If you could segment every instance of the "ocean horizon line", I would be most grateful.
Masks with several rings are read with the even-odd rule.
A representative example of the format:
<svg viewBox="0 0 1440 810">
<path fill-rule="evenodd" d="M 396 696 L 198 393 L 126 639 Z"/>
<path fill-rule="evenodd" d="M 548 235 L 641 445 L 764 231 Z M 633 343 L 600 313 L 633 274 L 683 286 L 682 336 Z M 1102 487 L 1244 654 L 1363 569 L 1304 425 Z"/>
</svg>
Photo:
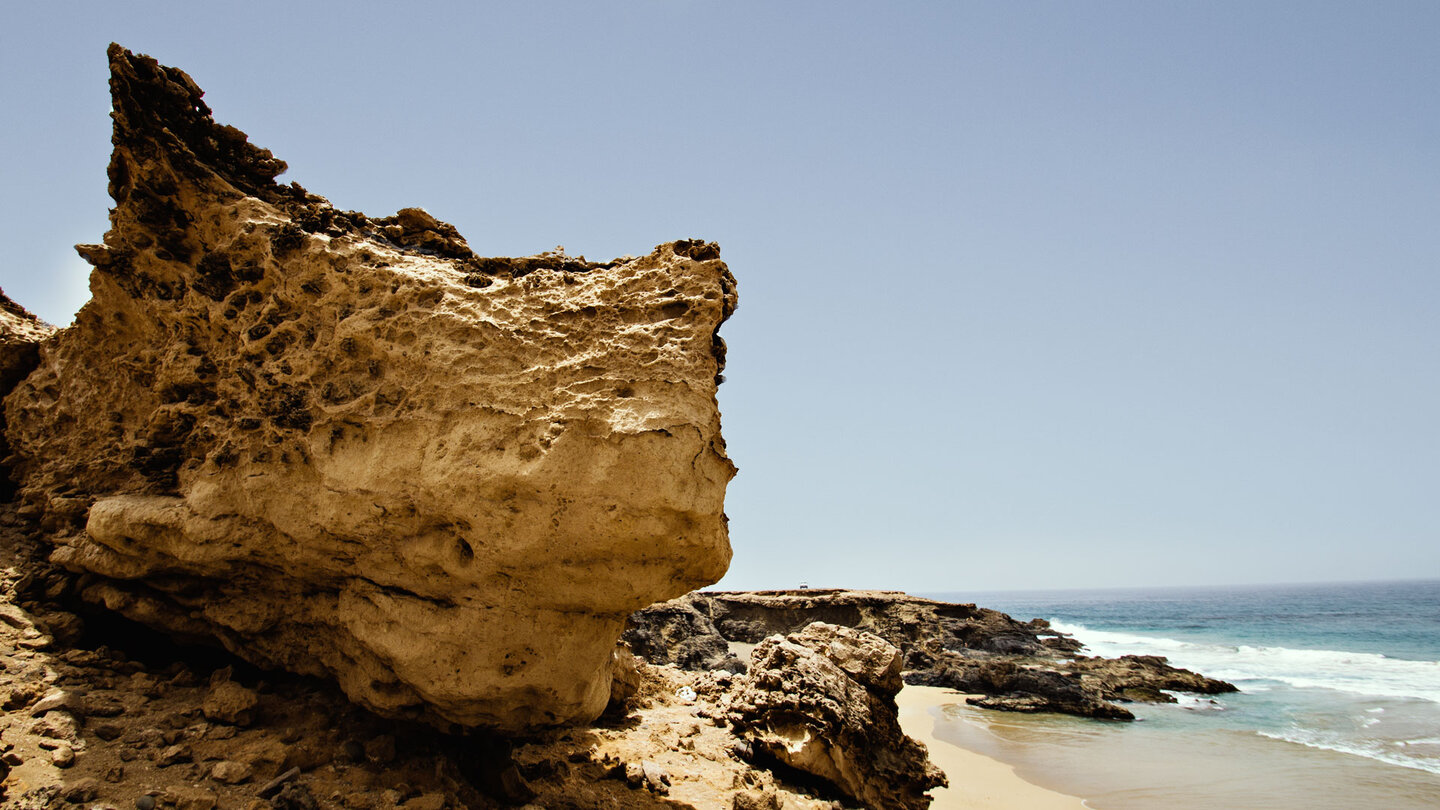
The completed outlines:
<svg viewBox="0 0 1440 810">
<path fill-rule="evenodd" d="M 1412 585 L 1440 583 L 1440 577 L 1409 577 L 1401 578 L 1267 582 L 1251 582 L 1195 584 L 1040 587 L 963 589 L 912 589 L 904 592 L 934 598 L 959 594 L 992 595 L 1106 593 L 1128 592 L 1133 593 L 1146 593 L 1159 591 L 1182 592 L 1224 591 L 1246 589 L 1293 589 L 1393 585 Z M 811 585 L 812 588 L 831 587 Z M 885 590 L 904 590 L 889 588 Z"/>
</svg>

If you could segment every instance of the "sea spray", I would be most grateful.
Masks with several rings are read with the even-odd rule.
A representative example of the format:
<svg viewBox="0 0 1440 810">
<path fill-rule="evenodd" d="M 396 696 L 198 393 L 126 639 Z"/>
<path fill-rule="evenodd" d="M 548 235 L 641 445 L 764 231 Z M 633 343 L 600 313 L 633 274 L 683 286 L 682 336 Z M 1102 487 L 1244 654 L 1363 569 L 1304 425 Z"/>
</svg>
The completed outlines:
<svg viewBox="0 0 1440 810">
<path fill-rule="evenodd" d="M 1296 687 L 1332 689 L 1359 695 L 1414 698 L 1440 703 L 1440 661 L 1414 661 L 1365 652 L 1192 642 L 1156 636 L 1109 631 L 1056 619 L 1051 620 L 1052 627 L 1083 642 L 1090 653 L 1110 657 L 1129 654 L 1167 656 L 1172 664 L 1236 683 L 1243 689 L 1248 682 L 1273 681 Z"/>
</svg>

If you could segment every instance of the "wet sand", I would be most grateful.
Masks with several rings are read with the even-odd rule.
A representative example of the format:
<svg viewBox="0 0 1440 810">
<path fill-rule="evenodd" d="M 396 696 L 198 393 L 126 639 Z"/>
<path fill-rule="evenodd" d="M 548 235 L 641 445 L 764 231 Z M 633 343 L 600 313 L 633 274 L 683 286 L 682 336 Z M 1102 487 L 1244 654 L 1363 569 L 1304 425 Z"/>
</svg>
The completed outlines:
<svg viewBox="0 0 1440 810">
<path fill-rule="evenodd" d="M 1227 726 L 1215 711 L 1168 704 L 1132 704 L 1140 722 L 1114 723 L 1064 715 L 991 712 L 964 705 L 959 694 L 940 692 L 928 711 L 921 706 L 915 727 L 906 730 L 925 741 L 934 753 L 956 748 L 1005 763 L 1016 779 L 1032 780 L 1048 789 L 1085 797 L 1085 807 L 1101 810 L 1151 810 L 1178 806 L 1191 810 L 1315 810 L 1319 808 L 1385 808 L 1389 810 L 1432 810 L 1440 806 L 1440 776 L 1425 771 L 1381 763 L 1368 758 L 1268 738 L 1250 729 Z M 910 694 L 910 702 L 925 703 L 922 695 Z M 1011 807 L 1031 805 L 1024 803 L 975 806 Z M 1231 697 L 1231 710 L 1245 695 Z M 941 768 L 950 768 L 936 756 Z"/>
<path fill-rule="evenodd" d="M 1044 789 L 1021 779 L 1012 767 L 992 758 L 956 746 L 940 739 L 934 734 L 942 705 L 963 701 L 964 696 L 944 688 L 906 685 L 897 696 L 902 727 L 908 735 L 924 743 L 929 749 L 931 760 L 946 773 L 951 786 L 931 792 L 935 799 L 931 810 L 1081 810 L 1085 807 L 1080 798 Z"/>
</svg>

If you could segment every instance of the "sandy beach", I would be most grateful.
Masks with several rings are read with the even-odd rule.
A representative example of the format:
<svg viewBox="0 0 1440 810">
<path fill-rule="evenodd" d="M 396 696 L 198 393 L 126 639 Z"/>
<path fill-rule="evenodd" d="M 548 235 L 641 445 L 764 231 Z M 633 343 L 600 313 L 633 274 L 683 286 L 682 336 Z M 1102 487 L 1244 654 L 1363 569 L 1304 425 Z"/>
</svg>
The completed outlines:
<svg viewBox="0 0 1440 810">
<path fill-rule="evenodd" d="M 1047 790 L 1022 780 L 1010 765 L 940 740 L 934 734 L 936 722 L 934 711 L 943 705 L 963 700 L 963 696 L 950 690 L 936 687 L 906 685 L 897 696 L 901 725 L 908 735 L 924 743 L 929 750 L 931 759 L 949 776 L 950 787 L 933 791 L 933 810 L 1081 810 L 1085 807 L 1080 798 Z"/>
</svg>

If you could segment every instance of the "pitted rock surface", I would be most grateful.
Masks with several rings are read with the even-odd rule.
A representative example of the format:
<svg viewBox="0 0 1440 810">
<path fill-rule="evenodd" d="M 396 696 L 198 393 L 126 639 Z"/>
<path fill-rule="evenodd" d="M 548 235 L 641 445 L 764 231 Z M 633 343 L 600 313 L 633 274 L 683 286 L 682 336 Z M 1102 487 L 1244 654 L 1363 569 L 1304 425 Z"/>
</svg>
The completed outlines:
<svg viewBox="0 0 1440 810">
<path fill-rule="evenodd" d="M 900 650 L 874 634 L 815 621 L 799 632 L 765 639 L 753 651 L 748 671 L 732 700 L 729 718 L 737 733 L 748 740 L 759 762 L 778 762 L 820 778 L 867 807 L 923 810 L 931 804 L 930 789 L 947 785 L 946 775 L 930 762 L 924 745 L 906 736 L 899 725 L 895 696 L 902 687 Z"/>
<path fill-rule="evenodd" d="M 716 398 L 725 349 L 716 331 L 736 306 L 735 284 L 715 245 L 699 241 L 665 243 L 646 256 L 596 264 L 558 252 L 517 259 L 478 258 L 453 227 L 416 208 L 380 220 L 339 210 L 298 186 L 274 182 L 286 165 L 234 128 L 215 123 L 196 83 L 182 72 L 112 45 L 113 155 L 108 174 L 115 205 L 103 244 L 78 247 L 92 265 L 92 300 L 40 350 L 39 365 L 6 401 L 7 432 L 26 509 L 39 514 L 56 563 L 83 574 L 83 598 L 181 637 L 212 639 L 253 663 L 335 678 L 351 698 L 384 715 L 515 730 L 593 718 L 606 706 L 615 642 L 630 611 L 718 580 L 730 561 L 722 498 L 734 468 L 724 450 Z"/>
</svg>

